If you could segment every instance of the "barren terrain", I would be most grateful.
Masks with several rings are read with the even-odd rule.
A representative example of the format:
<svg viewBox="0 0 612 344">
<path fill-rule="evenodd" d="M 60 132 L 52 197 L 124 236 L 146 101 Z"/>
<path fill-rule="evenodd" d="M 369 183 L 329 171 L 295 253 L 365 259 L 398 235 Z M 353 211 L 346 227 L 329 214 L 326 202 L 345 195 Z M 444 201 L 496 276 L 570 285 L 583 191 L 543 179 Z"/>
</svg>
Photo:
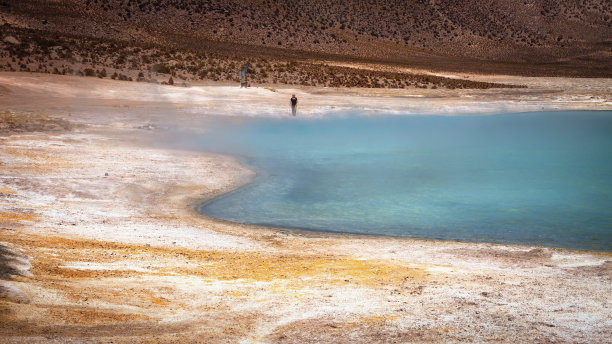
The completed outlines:
<svg viewBox="0 0 612 344">
<path fill-rule="evenodd" d="M 303 232 L 228 223 L 197 215 L 194 208 L 206 199 L 248 182 L 253 174 L 231 158 L 151 145 L 181 126 L 205 134 L 207 120 L 211 115 L 256 116 L 286 116 L 289 93 L 296 92 L 302 101 L 299 116 L 315 117 L 333 114 L 335 109 L 382 109 L 388 112 L 419 111 L 429 108 L 460 115 L 492 102 L 487 111 L 537 109 L 610 109 L 610 80 L 553 79 L 517 79 L 531 87 L 506 93 L 500 90 L 456 90 L 433 94 L 431 90 L 406 91 L 314 89 L 248 89 L 212 86 L 185 88 L 74 77 L 7 73 L 0 74 L 0 336 L 5 343 L 69 343 L 73 342 L 120 343 L 224 343 L 228 342 L 287 343 L 517 342 L 608 343 L 612 325 L 612 254 L 549 248 L 402 239 Z"/>
<path fill-rule="evenodd" d="M 516 1 L 502 0 L 440 0 L 436 1 L 420 0 L 406 2 L 399 0 L 372 1 L 272 0 L 218 0 L 202 2 L 187 0 L 158 1 L 140 0 L 35 0 L 25 1 L 5 0 L 0 3 L 0 9 L 5 21 L 19 27 L 25 27 L 61 34 L 66 33 L 136 44 L 169 44 L 178 49 L 216 49 L 247 55 L 296 55 L 312 53 L 400 62 L 419 61 L 441 66 L 454 58 L 465 58 L 465 62 L 476 60 L 520 63 L 526 67 L 535 63 L 581 66 L 587 63 L 590 68 L 610 58 L 612 15 L 610 3 L 604 0 L 559 1 L 537 0 Z"/>
<path fill-rule="evenodd" d="M 248 77 L 252 85 L 284 85 L 402 89 L 407 88 L 471 88 L 478 89 L 520 87 L 525 85 L 446 78 L 425 73 L 406 72 L 405 69 L 441 72 L 498 74 L 530 76 L 612 78 L 612 14 L 609 0 L 560 1 L 538 0 L 515 1 L 511 0 L 378 1 L 264 0 L 233 1 L 151 0 L 0 0 L 0 70 L 86 76 L 110 79 L 160 83 L 189 84 L 195 81 L 220 81 L 237 84 L 244 62 L 249 64 Z M 350 63 L 351 68 L 339 67 Z M 389 72 L 394 68 L 405 71 Z"/>
</svg>

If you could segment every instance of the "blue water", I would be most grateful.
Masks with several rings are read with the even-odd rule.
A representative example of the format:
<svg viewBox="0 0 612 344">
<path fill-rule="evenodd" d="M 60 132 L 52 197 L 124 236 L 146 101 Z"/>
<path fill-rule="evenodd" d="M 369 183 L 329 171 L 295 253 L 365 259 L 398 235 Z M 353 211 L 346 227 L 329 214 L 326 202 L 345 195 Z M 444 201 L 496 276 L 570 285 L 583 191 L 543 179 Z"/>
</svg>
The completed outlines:
<svg viewBox="0 0 612 344">
<path fill-rule="evenodd" d="M 612 251 L 612 112 L 586 112 L 550 112 L 477 116 L 405 116 L 367 117 L 355 115 L 327 119 L 307 120 L 293 118 L 245 120 L 215 124 L 206 135 L 198 138 L 198 146 L 203 149 L 234 155 L 258 172 L 255 182 L 203 205 L 199 211 L 209 216 L 245 223 L 327 231 L 483 242 L 529 244 L 579 249 Z"/>
</svg>

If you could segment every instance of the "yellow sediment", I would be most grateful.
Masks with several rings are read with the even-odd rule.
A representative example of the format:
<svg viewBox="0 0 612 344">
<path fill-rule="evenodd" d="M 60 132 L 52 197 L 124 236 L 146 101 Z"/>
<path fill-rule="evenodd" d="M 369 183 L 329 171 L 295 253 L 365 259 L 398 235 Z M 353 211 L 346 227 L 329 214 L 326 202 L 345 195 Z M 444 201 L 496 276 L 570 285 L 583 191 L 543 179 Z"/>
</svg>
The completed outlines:
<svg viewBox="0 0 612 344">
<path fill-rule="evenodd" d="M 365 317 L 361 318 L 359 322 L 362 323 L 370 324 L 375 325 L 379 324 L 378 325 L 386 323 L 388 321 L 392 321 L 401 317 L 402 317 L 402 315 L 394 314 L 390 314 L 386 315 L 378 315 Z M 354 322 L 353 323 L 349 323 L 349 324 L 353 324 Z"/>
<path fill-rule="evenodd" d="M 44 172 L 44 169 L 57 169 L 74 168 L 78 165 L 67 159 L 60 158 L 47 153 L 29 150 L 17 149 L 10 149 L 3 149 L 2 153 L 19 158 L 26 158 L 20 163 L 14 163 L 9 166 L 0 166 L 0 169 L 9 170 L 30 170 Z"/>
<path fill-rule="evenodd" d="M 297 301 L 314 296 L 312 287 L 351 285 L 364 288 L 405 284 L 425 277 L 424 269 L 393 261 L 373 260 L 361 260 L 348 257 L 316 254 L 308 255 L 249 252 L 202 251 L 170 247 L 155 247 L 82 239 L 73 239 L 29 234 L 25 232 L 12 232 L 0 231 L 0 241 L 5 241 L 23 249 L 32 258 L 31 277 L 19 276 L 11 278 L 16 283 L 28 283 L 58 299 L 57 303 L 39 304 L 37 316 L 30 316 L 52 326 L 69 325 L 66 319 L 71 319 L 73 324 L 82 326 L 153 321 L 148 315 L 149 309 L 165 309 L 169 307 L 189 307 L 174 296 L 173 284 L 166 277 L 197 277 L 202 283 L 233 282 L 246 289 L 219 290 L 219 296 L 231 299 L 243 299 L 252 295 L 254 282 L 267 282 L 268 295 L 251 301 L 270 302 L 277 294 Z M 197 312 L 220 311 L 225 305 L 197 305 Z M 70 266 L 76 262 L 92 262 L 96 264 L 94 269 L 81 269 Z M 6 323 L 17 327 L 20 318 L 16 316 L 5 316 Z M 95 304 L 116 309 L 118 305 L 134 308 L 130 311 L 101 309 Z M 138 280 L 149 280 L 152 276 L 157 282 L 155 286 L 138 284 Z M 155 262 L 154 267 L 141 265 L 141 269 L 134 270 L 132 266 L 144 262 Z M 40 326 L 26 325 L 30 331 L 43 331 Z M 130 268 L 118 268 L 116 263 Z M 108 263 L 116 264 L 105 268 Z M 390 315 L 387 320 L 393 319 L 394 315 Z"/>
<path fill-rule="evenodd" d="M 17 157 L 22 157 L 34 160 L 38 160 L 46 158 L 43 155 L 34 153 L 35 152 L 31 150 L 15 149 L 4 149 L 2 153 Z"/>
<path fill-rule="evenodd" d="M 157 305 L 161 305 L 163 306 L 168 305 L 171 303 L 170 300 L 167 299 L 162 297 L 151 297 L 150 301 L 155 304 Z"/>
<path fill-rule="evenodd" d="M 243 292 L 235 291 L 228 291 L 230 292 L 226 292 L 224 295 L 236 298 L 243 297 L 247 296 L 247 294 Z"/>
<path fill-rule="evenodd" d="M 4 212 L 0 211 L 0 223 L 16 223 L 22 221 L 34 221 L 37 217 L 37 215 L 35 214 L 20 213 L 14 212 Z"/>
<path fill-rule="evenodd" d="M 0 194 L 11 195 L 13 195 L 17 193 L 13 190 L 3 186 L 0 186 Z"/>
<path fill-rule="evenodd" d="M 153 269 L 145 274 L 164 275 L 189 275 L 218 280 L 268 281 L 297 278 L 304 279 L 317 279 L 335 283 L 356 283 L 368 285 L 404 283 L 413 279 L 421 279 L 425 277 L 425 268 L 392 261 L 372 260 L 365 260 L 327 255 L 270 254 L 258 252 L 248 252 L 200 251 L 178 248 L 163 248 L 79 239 L 68 239 L 57 237 L 38 237 L 30 235 L 28 239 L 24 238 L 13 238 L 13 242 L 19 245 L 56 250 L 61 250 L 63 261 L 83 261 L 110 262 L 124 256 L 143 261 L 150 258 L 175 259 L 188 263 L 176 267 Z M 33 270 L 44 270 L 46 275 L 67 278 L 86 278 L 117 277 L 137 274 L 139 272 L 115 270 L 83 270 L 54 266 L 50 260 L 34 263 Z M 102 254 L 106 250 L 114 251 L 114 255 Z"/>
</svg>

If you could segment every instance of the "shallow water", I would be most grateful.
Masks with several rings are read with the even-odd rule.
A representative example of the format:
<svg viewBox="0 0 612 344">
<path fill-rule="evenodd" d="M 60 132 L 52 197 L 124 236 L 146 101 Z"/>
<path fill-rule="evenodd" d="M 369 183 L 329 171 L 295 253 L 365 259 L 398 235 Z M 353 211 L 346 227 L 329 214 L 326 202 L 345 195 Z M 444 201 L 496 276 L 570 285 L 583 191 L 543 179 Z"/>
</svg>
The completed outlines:
<svg viewBox="0 0 612 344">
<path fill-rule="evenodd" d="M 356 114 L 329 119 L 305 120 L 297 118 L 249 120 L 219 123 L 209 128 L 209 133 L 197 139 L 199 148 L 237 156 L 246 164 L 259 172 L 255 182 L 203 205 L 199 211 L 209 216 L 247 223 L 328 231 L 484 242 L 530 244 L 580 249 L 612 251 L 612 112 L 550 112 L 480 116 L 417 116 L 361 117 Z"/>
</svg>

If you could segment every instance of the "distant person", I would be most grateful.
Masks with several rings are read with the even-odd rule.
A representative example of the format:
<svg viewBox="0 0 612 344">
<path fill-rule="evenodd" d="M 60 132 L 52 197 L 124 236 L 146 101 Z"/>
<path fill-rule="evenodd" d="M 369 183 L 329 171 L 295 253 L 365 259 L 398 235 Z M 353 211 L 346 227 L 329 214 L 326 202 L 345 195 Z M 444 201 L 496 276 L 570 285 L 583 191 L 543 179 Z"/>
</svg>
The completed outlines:
<svg viewBox="0 0 612 344">
<path fill-rule="evenodd" d="M 295 95 L 296 94 L 293 94 L 290 100 L 292 111 L 292 115 L 295 116 L 296 116 L 297 106 L 298 100 Z"/>
</svg>

